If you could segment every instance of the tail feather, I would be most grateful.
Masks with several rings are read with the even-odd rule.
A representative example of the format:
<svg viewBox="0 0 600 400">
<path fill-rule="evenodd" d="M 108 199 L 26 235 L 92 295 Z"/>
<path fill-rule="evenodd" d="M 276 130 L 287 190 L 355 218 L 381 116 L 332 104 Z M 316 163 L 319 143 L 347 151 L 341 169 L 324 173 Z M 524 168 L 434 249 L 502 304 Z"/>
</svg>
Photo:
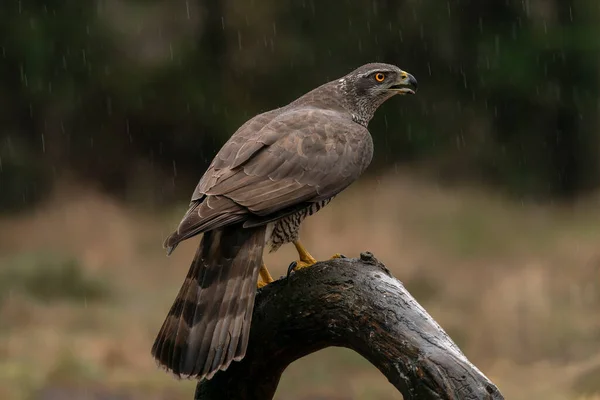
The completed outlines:
<svg viewBox="0 0 600 400">
<path fill-rule="evenodd" d="M 227 361 L 226 359 L 232 338 L 230 331 L 239 332 L 235 329 L 236 321 L 241 320 L 244 315 L 238 313 L 239 305 L 244 302 L 245 292 L 243 292 L 244 284 L 248 282 L 256 282 L 257 278 L 253 279 L 239 280 L 234 280 L 227 282 L 228 288 L 228 293 L 237 293 L 239 297 L 238 301 L 227 301 L 227 299 L 222 303 L 219 311 L 218 322 L 213 335 L 213 342 L 222 343 L 222 347 L 214 349 L 214 359 L 209 366 L 210 356 L 206 361 L 203 371 L 216 371 L 220 368 L 226 368 L 229 364 L 225 365 Z M 258 269 L 252 269 L 248 263 L 247 268 L 250 267 L 250 271 L 246 270 L 243 275 L 254 275 L 254 270 L 258 271 Z M 234 315 L 229 327 L 227 326 L 225 316 Z M 210 374 L 206 378 L 213 378 Z M 235 337 L 239 338 L 239 335 Z"/>
<path fill-rule="evenodd" d="M 254 285 L 250 282 L 244 282 L 244 292 L 249 300 L 251 297 L 253 301 L 240 302 L 239 306 L 242 312 L 238 311 L 240 316 L 240 334 L 238 343 L 236 347 L 236 351 L 233 360 L 240 361 L 245 356 L 247 348 L 249 336 L 251 319 L 252 317 L 254 305 L 254 298 L 256 291 Z M 254 282 L 256 282 L 258 278 L 258 272 L 257 270 Z"/>
<path fill-rule="evenodd" d="M 185 280 L 158 334 L 152 349 L 152 354 L 158 363 L 178 376 L 202 378 L 210 379 L 217 371 L 226 369 L 232 361 L 242 359 L 246 353 L 259 269 L 261 265 L 265 238 L 265 227 L 243 228 L 240 223 L 205 233 Z"/>
</svg>

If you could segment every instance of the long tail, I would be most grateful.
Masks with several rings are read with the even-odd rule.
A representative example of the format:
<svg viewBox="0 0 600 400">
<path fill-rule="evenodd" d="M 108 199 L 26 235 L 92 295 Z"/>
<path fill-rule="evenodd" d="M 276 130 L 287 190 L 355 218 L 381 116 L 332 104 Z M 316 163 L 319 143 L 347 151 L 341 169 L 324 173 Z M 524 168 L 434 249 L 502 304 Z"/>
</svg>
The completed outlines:
<svg viewBox="0 0 600 400">
<path fill-rule="evenodd" d="M 159 332 L 152 348 L 152 354 L 159 364 L 178 376 L 210 379 L 219 370 L 225 370 L 233 360 L 240 361 L 245 355 L 247 347 L 259 269 L 260 269 L 265 241 L 265 227 L 243 228 L 240 223 L 216 230 L 205 232 L 186 278 Z"/>
</svg>

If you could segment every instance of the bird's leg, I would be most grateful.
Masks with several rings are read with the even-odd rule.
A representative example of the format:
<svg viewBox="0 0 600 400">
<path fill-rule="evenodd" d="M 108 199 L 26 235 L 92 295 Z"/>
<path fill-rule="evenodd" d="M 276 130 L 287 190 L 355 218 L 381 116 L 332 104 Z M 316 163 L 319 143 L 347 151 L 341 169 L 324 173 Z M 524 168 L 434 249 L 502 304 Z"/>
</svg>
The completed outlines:
<svg viewBox="0 0 600 400">
<path fill-rule="evenodd" d="M 297 264 L 293 268 L 294 271 L 314 265 L 317 261 L 304 247 L 298 240 L 292 242 L 295 246 L 299 256 L 299 260 L 295 263 Z"/>
<path fill-rule="evenodd" d="M 259 279 L 257 283 L 257 288 L 261 288 L 274 281 L 266 266 L 263 262 L 260 268 L 259 273 Z"/>
</svg>

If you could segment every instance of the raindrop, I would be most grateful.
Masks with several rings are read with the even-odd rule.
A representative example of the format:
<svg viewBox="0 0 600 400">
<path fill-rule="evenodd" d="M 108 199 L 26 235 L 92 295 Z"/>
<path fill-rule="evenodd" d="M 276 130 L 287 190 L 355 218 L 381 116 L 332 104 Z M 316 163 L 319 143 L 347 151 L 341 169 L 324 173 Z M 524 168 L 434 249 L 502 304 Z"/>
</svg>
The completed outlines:
<svg viewBox="0 0 600 400">
<path fill-rule="evenodd" d="M 26 73 L 25 73 L 23 64 L 21 64 L 20 67 L 20 72 L 21 80 L 27 88 L 28 84 L 28 81 Z"/>
<path fill-rule="evenodd" d="M 129 138 L 130 143 L 134 142 L 130 131 L 130 124 L 128 119 L 126 119 L 126 132 Z"/>
<path fill-rule="evenodd" d="M 2 158 L 0 155 L 0 172 L 4 171 L 3 170 L 2 162 Z"/>
<path fill-rule="evenodd" d="M 222 30 L 225 31 L 225 23 L 224 18 L 225 17 L 221 16 L 221 22 Z"/>
<path fill-rule="evenodd" d="M 43 132 L 41 135 L 42 146 L 42 150 L 44 154 L 46 150 L 45 145 L 45 138 Z"/>
<path fill-rule="evenodd" d="M 169 48 L 171 62 L 172 61 L 174 60 L 174 56 L 172 43 L 169 43 Z"/>
<path fill-rule="evenodd" d="M 495 35 L 495 51 L 496 55 L 499 55 L 499 44 L 500 38 L 499 40 L 499 35 Z"/>
<path fill-rule="evenodd" d="M 186 11 L 187 19 L 189 20 L 191 18 L 190 15 L 190 10 L 189 1 L 187 0 L 185 2 L 186 7 Z"/>
<path fill-rule="evenodd" d="M 238 39 L 238 44 L 239 50 L 242 50 L 242 42 L 241 33 L 238 29 L 237 33 Z"/>
<path fill-rule="evenodd" d="M 176 162 L 177 161 L 173 160 L 173 171 L 174 177 L 177 177 L 177 171 Z"/>
</svg>

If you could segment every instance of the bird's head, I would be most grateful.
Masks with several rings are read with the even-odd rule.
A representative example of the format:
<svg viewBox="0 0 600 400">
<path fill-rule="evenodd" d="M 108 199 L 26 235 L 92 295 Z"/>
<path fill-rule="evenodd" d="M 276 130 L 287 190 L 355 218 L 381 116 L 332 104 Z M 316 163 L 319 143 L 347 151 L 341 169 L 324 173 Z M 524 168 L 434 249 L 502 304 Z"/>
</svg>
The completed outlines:
<svg viewBox="0 0 600 400">
<path fill-rule="evenodd" d="M 371 118 L 378 107 L 385 101 L 395 95 L 415 94 L 418 86 L 417 81 L 414 76 L 394 65 L 381 63 L 371 63 L 360 67 L 338 80 L 343 90 L 349 98 L 352 112 L 364 119 L 368 122 Z"/>
</svg>

